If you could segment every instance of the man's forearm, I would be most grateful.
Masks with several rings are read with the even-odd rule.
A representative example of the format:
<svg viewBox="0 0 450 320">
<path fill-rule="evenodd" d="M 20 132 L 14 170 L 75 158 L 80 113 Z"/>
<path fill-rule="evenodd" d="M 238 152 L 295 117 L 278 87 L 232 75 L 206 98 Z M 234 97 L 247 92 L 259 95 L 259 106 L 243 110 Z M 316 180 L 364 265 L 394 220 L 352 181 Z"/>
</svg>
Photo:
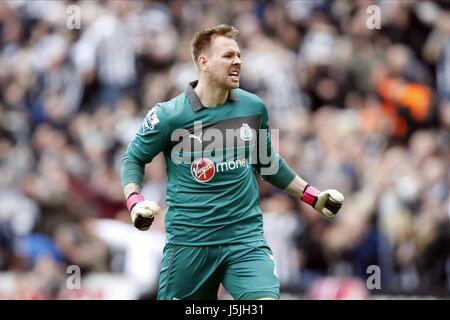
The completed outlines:
<svg viewBox="0 0 450 320">
<path fill-rule="evenodd" d="M 131 153 L 127 151 L 122 161 L 121 166 L 121 184 L 123 188 L 126 197 L 133 192 L 139 192 L 144 179 L 145 169 L 145 163 L 140 160 L 136 156 Z M 138 191 L 135 190 L 139 187 Z"/>
<path fill-rule="evenodd" d="M 303 192 L 308 183 L 301 178 L 297 175 L 296 175 L 294 179 L 292 181 L 283 191 L 297 198 L 301 198 L 303 194 Z"/>
<path fill-rule="evenodd" d="M 126 199 L 128 199 L 131 194 L 134 193 L 140 193 L 142 187 L 137 184 L 133 183 L 128 183 L 130 184 L 125 185 L 123 189 L 124 194 Z"/>
</svg>

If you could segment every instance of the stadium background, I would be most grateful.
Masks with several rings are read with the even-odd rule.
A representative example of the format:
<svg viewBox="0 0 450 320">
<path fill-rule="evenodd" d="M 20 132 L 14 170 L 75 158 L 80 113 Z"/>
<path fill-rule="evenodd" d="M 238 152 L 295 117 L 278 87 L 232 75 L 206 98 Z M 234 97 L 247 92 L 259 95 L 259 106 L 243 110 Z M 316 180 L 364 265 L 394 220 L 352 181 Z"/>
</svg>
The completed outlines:
<svg viewBox="0 0 450 320">
<path fill-rule="evenodd" d="M 131 226 L 119 182 L 120 158 L 149 108 L 180 93 L 195 76 L 189 45 L 194 31 L 220 23 L 233 24 L 239 29 L 243 63 L 241 87 L 262 96 L 270 110 L 272 128 L 280 128 L 280 153 L 301 176 L 319 188 L 337 188 L 347 197 L 339 216 L 331 222 L 267 184 L 261 184 L 261 197 L 267 238 L 274 251 L 283 299 L 380 299 L 388 297 L 450 297 L 450 167 L 450 5 L 444 1 L 213 1 L 1 1 L 0 9 L 0 299 L 152 299 L 156 288 L 164 237 L 163 215 L 158 217 L 149 232 L 139 232 Z M 143 195 L 164 204 L 165 164 L 159 156 L 147 169 Z M 377 5 L 380 10 L 381 29 L 368 28 L 369 5 Z M 81 28 L 70 29 L 67 22 L 73 15 L 68 6 L 79 6 Z M 381 276 L 380 289 L 368 289 L 374 270 L 378 265 Z M 81 288 L 77 288 L 76 271 L 78 266 L 81 273 Z M 220 299 L 230 297 L 221 289 Z"/>
</svg>

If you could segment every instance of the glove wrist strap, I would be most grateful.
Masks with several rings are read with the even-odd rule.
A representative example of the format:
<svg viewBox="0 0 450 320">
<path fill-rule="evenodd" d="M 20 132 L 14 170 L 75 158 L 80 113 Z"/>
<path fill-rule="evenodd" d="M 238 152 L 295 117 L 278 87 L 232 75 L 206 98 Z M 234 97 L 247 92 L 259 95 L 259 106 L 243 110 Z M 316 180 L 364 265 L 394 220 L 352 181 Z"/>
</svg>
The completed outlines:
<svg viewBox="0 0 450 320">
<path fill-rule="evenodd" d="M 143 196 L 142 195 L 137 193 L 132 193 L 127 200 L 127 207 L 129 211 L 130 213 L 132 209 L 137 203 L 145 200 Z"/>
<path fill-rule="evenodd" d="M 302 201 L 314 207 L 314 206 L 317 201 L 318 193 L 319 195 L 320 191 L 314 187 L 308 184 L 305 188 L 303 192 L 303 194 L 301 198 Z"/>
</svg>

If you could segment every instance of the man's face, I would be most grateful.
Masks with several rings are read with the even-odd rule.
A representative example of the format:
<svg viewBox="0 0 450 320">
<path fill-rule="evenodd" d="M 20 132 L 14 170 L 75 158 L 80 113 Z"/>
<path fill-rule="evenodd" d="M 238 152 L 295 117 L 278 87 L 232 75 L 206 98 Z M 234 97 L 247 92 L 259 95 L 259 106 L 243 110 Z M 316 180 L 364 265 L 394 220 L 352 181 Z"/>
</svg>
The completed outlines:
<svg viewBox="0 0 450 320">
<path fill-rule="evenodd" d="M 220 35 L 213 40 L 206 55 L 208 59 L 209 80 L 214 82 L 217 85 L 228 89 L 239 88 L 239 83 L 241 67 L 240 50 L 235 40 Z"/>
</svg>

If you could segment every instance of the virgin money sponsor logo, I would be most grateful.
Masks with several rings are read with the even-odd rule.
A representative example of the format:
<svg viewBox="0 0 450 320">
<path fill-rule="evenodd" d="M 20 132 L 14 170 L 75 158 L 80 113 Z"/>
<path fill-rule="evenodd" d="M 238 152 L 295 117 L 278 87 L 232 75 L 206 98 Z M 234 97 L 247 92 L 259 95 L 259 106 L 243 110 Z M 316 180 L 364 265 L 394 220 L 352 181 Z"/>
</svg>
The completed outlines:
<svg viewBox="0 0 450 320">
<path fill-rule="evenodd" d="M 206 182 L 211 180 L 214 176 L 217 171 L 217 173 L 235 170 L 241 168 L 249 168 L 249 162 L 245 159 L 239 159 L 233 160 L 226 162 L 221 162 L 214 165 L 214 162 L 208 158 L 201 158 L 194 161 L 191 166 L 191 173 L 194 178 L 199 182 Z"/>
<path fill-rule="evenodd" d="M 192 162 L 191 169 L 191 173 L 194 178 L 199 182 L 207 182 L 211 180 L 214 176 L 215 172 L 215 167 L 213 161 L 207 158 L 201 158 Z"/>
<path fill-rule="evenodd" d="M 279 130 L 254 129 L 255 125 L 246 120 L 246 122 L 234 123 L 231 129 L 225 127 L 221 123 L 210 125 L 203 125 L 201 121 L 195 121 L 192 129 L 176 128 L 171 135 L 171 141 L 173 145 L 170 156 L 171 161 L 176 165 L 182 164 L 191 166 L 191 175 L 199 182 L 206 182 L 211 180 L 215 174 L 250 166 L 257 164 L 260 175 L 269 176 L 277 174 L 280 162 L 277 155 L 279 144 Z M 152 131 L 160 120 L 150 113 L 146 127 Z M 192 163 L 192 156 L 201 157 Z M 215 158 L 215 163 L 210 159 Z M 237 160 L 227 161 L 233 158 Z"/>
<path fill-rule="evenodd" d="M 230 161 L 227 162 L 223 162 L 216 164 L 216 170 L 217 172 L 221 172 L 226 171 L 233 170 L 246 167 L 249 167 L 248 161 L 245 159 L 239 159 Z"/>
</svg>

